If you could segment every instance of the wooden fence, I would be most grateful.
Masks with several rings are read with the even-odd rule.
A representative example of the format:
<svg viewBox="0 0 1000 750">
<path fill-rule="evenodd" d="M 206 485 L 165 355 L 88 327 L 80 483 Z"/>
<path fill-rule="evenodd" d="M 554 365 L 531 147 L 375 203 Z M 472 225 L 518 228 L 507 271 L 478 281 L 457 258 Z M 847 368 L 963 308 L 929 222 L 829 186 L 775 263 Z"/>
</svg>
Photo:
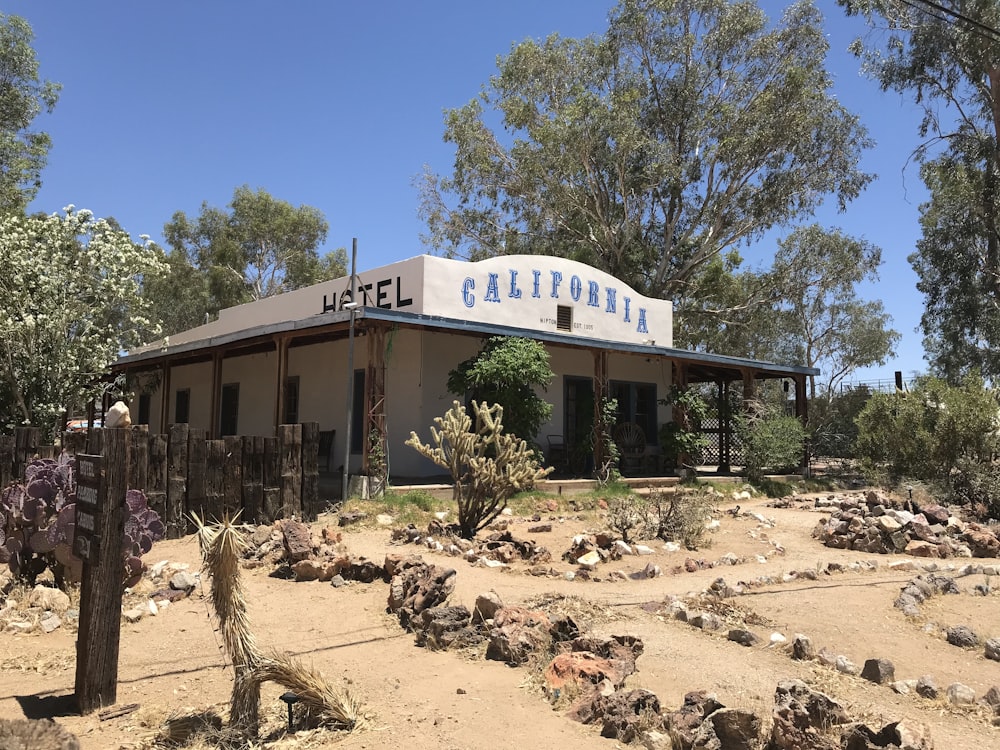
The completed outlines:
<svg viewBox="0 0 1000 750">
<path fill-rule="evenodd" d="M 168 434 L 150 434 L 146 425 L 131 426 L 133 435 L 128 470 L 128 487 L 145 491 L 149 507 L 156 511 L 166 525 L 168 538 L 177 538 L 194 530 L 191 512 L 197 513 L 204 520 L 211 521 L 240 512 L 240 521 L 247 523 L 266 523 L 293 515 L 312 521 L 322 509 L 319 494 L 319 449 L 320 435 L 318 422 L 278 426 L 275 437 L 233 436 L 218 440 L 207 440 L 205 431 L 191 428 L 186 424 L 171 424 Z M 39 445 L 40 431 L 36 428 L 18 428 L 13 436 L 0 436 L 0 488 L 23 477 L 24 466 L 36 457 L 55 458 L 62 449 L 70 453 L 101 453 L 101 430 L 95 428 L 91 433 L 65 433 L 62 447 Z"/>
</svg>

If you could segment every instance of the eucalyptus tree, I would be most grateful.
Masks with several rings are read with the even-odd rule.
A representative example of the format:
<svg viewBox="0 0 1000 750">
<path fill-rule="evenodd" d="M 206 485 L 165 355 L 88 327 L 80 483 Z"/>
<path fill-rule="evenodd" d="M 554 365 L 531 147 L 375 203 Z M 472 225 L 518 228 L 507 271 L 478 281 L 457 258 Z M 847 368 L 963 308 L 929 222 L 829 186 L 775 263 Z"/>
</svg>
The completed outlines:
<svg viewBox="0 0 1000 750">
<path fill-rule="evenodd" d="M 786 291 L 781 307 L 785 310 L 783 335 L 801 348 L 798 362 L 821 370 L 821 391 L 828 400 L 835 394 L 840 383 L 858 369 L 875 365 L 883 365 L 893 354 L 901 335 L 889 327 L 891 320 L 880 300 L 866 301 L 858 296 L 858 284 L 878 281 L 878 268 L 881 264 L 881 249 L 867 241 L 850 237 L 835 229 L 825 229 L 815 224 L 797 228 L 787 237 L 779 241 L 772 272 L 780 278 L 779 285 Z M 816 399 L 816 377 L 810 376 L 810 399 Z"/>
<path fill-rule="evenodd" d="M 940 4 L 935 7 L 901 0 L 837 0 L 851 13 L 864 15 L 872 30 L 853 47 L 883 89 L 911 93 L 925 111 L 917 131 L 923 139 L 915 154 L 931 198 L 920 207 L 922 236 L 909 260 L 920 277 L 917 288 L 924 296 L 925 308 L 921 323 L 928 355 L 936 371 L 954 383 L 975 369 L 991 380 L 1000 375 L 1000 123 L 1000 5 L 990 0 L 975 0 L 961 4 L 962 14 Z"/>
<path fill-rule="evenodd" d="M 170 248 L 169 257 L 172 275 L 150 291 L 167 334 L 200 324 L 206 316 L 214 316 L 223 308 L 266 297 L 344 275 L 346 271 L 346 252 L 343 247 L 320 256 L 319 248 L 327 237 L 328 223 L 318 209 L 307 205 L 296 206 L 272 196 L 263 189 L 253 190 L 245 185 L 236 189 L 228 208 L 222 209 L 203 203 L 199 215 L 192 219 L 179 210 L 164 227 L 164 236 Z M 187 304 L 178 306 L 178 291 Z"/>
<path fill-rule="evenodd" d="M 58 99 L 60 85 L 40 78 L 38 61 L 32 45 L 34 35 L 30 25 L 18 16 L 0 14 L 0 212 L 23 211 L 40 187 L 40 173 L 46 163 L 52 140 L 47 133 L 32 129 L 33 123 L 42 112 L 51 112 Z"/>
<path fill-rule="evenodd" d="M 752 0 L 623 0 L 611 12 L 605 34 L 576 39 L 557 36 L 515 44 L 477 98 L 446 114 L 445 140 L 456 147 L 452 176 L 423 175 L 421 211 L 428 224 L 427 243 L 446 255 L 477 258 L 509 253 L 535 253 L 569 257 L 604 269 L 648 295 L 675 299 L 681 318 L 687 303 L 705 291 L 699 280 L 714 261 L 772 229 L 808 217 L 829 197 L 842 207 L 858 195 L 871 178 L 858 167 L 859 156 L 870 143 L 863 125 L 835 99 L 825 61 L 828 47 L 819 11 L 809 2 L 794 2 L 774 24 Z"/>
<path fill-rule="evenodd" d="M 166 270 L 157 252 L 144 241 L 137 243 L 110 221 L 94 218 L 90 211 L 68 208 L 64 215 L 30 216 L 12 213 L 0 218 L 0 299 L 0 425 L 30 424 L 53 431 L 68 408 L 81 405 L 100 393 L 102 378 L 120 351 L 151 341 L 159 331 L 149 316 L 149 303 L 142 295 L 142 285 Z"/>
</svg>

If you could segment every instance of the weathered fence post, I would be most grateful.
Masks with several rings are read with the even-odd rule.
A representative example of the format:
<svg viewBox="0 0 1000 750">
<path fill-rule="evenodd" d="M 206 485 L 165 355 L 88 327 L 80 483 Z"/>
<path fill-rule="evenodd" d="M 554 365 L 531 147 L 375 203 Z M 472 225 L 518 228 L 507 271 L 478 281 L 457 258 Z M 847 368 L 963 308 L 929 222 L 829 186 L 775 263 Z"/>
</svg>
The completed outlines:
<svg viewBox="0 0 1000 750">
<path fill-rule="evenodd" d="M 79 455 L 77 469 L 77 513 L 74 551 L 84 559 L 78 636 L 75 693 L 78 708 L 83 715 L 116 702 L 124 559 L 122 553 L 126 507 L 127 477 L 133 438 L 130 429 L 108 429 L 103 436 L 104 457 Z M 91 525 L 94 533 L 89 539 L 84 531 Z"/>
<path fill-rule="evenodd" d="M 186 509 L 189 428 L 187 424 L 173 424 L 170 428 L 168 456 L 168 468 L 165 524 L 167 525 L 167 538 L 180 538 L 186 531 L 185 513 Z"/>
<path fill-rule="evenodd" d="M 315 520 L 320 510 L 319 491 L 319 463 L 318 459 L 319 443 L 319 424 L 315 422 L 308 422 L 301 425 L 302 432 L 301 449 L 302 482 L 301 497 L 303 520 Z"/>
<path fill-rule="evenodd" d="M 131 429 L 133 438 L 131 455 L 128 476 L 129 489 L 138 489 L 146 492 L 148 483 L 149 469 L 149 430 L 148 425 L 133 425 Z"/>
<path fill-rule="evenodd" d="M 167 523 L 167 479 L 168 475 L 167 454 L 168 439 L 166 435 L 157 434 L 149 436 L 148 466 L 146 492 L 148 506 L 157 513 L 166 526 Z"/>
<path fill-rule="evenodd" d="M 198 511 L 203 521 L 210 523 L 221 522 L 223 517 L 224 497 L 224 476 L 226 456 L 225 441 L 221 440 L 208 440 L 204 442 L 205 450 L 204 479 L 204 509 Z"/>
<path fill-rule="evenodd" d="M 223 512 L 226 517 L 233 519 L 243 506 L 241 498 L 242 494 L 243 474 L 243 438 L 238 436 L 228 436 L 223 439 L 225 452 L 223 484 Z M 250 522 L 243 515 L 242 522 Z"/>
<path fill-rule="evenodd" d="M 243 520 L 247 523 L 260 523 L 263 519 L 263 482 L 264 460 L 264 438 L 260 436 L 246 436 L 245 441 L 243 459 L 243 490 L 242 494 Z"/>
<path fill-rule="evenodd" d="M 184 533 L 190 533 L 194 531 L 194 525 L 190 515 L 192 511 L 196 512 L 205 520 L 207 453 L 207 430 L 192 427 L 189 431 L 188 451 L 187 484 L 187 500 L 186 504 L 187 522 Z"/>
<path fill-rule="evenodd" d="M 264 444 L 263 487 L 262 507 L 264 519 L 269 523 L 280 517 L 281 504 L 280 493 L 281 473 L 280 469 L 281 463 L 281 455 L 278 437 L 274 437 L 263 438 Z"/>
<path fill-rule="evenodd" d="M 278 426 L 278 436 L 280 444 L 281 462 L 280 468 L 281 482 L 281 517 L 286 518 L 302 515 L 302 429 L 300 424 L 290 424 Z"/>
<path fill-rule="evenodd" d="M 15 477 L 15 462 L 14 458 L 15 450 L 15 440 L 14 436 L 4 436 L 0 435 L 0 487 L 6 487 Z"/>
</svg>

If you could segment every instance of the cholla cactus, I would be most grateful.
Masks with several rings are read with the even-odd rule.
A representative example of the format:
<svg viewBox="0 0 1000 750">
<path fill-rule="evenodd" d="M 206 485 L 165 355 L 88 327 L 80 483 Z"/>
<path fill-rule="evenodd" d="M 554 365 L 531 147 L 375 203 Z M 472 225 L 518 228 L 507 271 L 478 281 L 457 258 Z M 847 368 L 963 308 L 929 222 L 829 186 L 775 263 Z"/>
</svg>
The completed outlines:
<svg viewBox="0 0 1000 750">
<path fill-rule="evenodd" d="M 454 401 L 451 409 L 442 417 L 437 417 L 431 431 L 433 444 L 423 444 L 414 431 L 405 443 L 452 473 L 453 497 L 457 501 L 460 532 L 463 537 L 470 538 L 494 520 L 505 508 L 509 498 L 518 492 L 528 489 L 551 472 L 552 468 L 541 468 L 533 451 L 524 440 L 503 432 L 502 418 L 503 410 L 499 404 L 489 405 L 472 402 L 476 429 L 472 429 L 472 418 L 458 401 Z"/>
</svg>

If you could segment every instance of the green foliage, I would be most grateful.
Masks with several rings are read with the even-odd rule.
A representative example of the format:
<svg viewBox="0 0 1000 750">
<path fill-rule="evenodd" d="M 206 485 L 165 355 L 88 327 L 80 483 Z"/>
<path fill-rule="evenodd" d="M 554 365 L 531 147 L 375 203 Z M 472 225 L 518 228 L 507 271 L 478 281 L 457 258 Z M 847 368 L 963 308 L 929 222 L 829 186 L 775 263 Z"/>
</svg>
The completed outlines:
<svg viewBox="0 0 1000 750">
<path fill-rule="evenodd" d="M 702 298 L 700 278 L 712 262 L 772 229 L 808 217 L 830 196 L 843 206 L 859 194 L 871 178 L 858 169 L 860 154 L 870 143 L 863 125 L 832 96 L 832 79 L 824 67 L 828 44 L 818 9 L 810 2 L 793 3 L 775 26 L 755 3 L 724 0 L 622 0 L 610 13 L 606 34 L 579 39 L 552 37 L 515 44 L 476 100 L 446 113 L 445 139 L 456 147 L 455 170 L 450 177 L 425 174 L 421 210 L 430 230 L 427 242 L 446 254 L 473 259 L 511 253 L 530 253 L 572 258 L 605 270 L 645 294 L 677 300 L 679 320 Z M 725 309 L 702 309 L 717 321 L 748 302 L 744 297 Z"/>
<path fill-rule="evenodd" d="M 233 199 L 225 210 L 202 204 L 200 215 L 191 220 L 179 210 L 164 227 L 164 235 L 171 249 L 169 256 L 171 276 L 148 290 L 168 334 L 203 324 L 206 316 L 213 317 L 222 309 L 346 275 L 346 251 L 342 248 L 320 257 L 317 249 L 326 240 L 328 225 L 320 210 L 306 205 L 296 207 L 260 189 L 255 191 L 244 185 L 234 191 Z"/>
<path fill-rule="evenodd" d="M 1000 468 L 993 461 L 985 462 L 969 456 L 961 456 L 958 461 L 954 471 L 949 475 L 949 498 L 952 503 L 965 506 L 971 515 L 984 522 L 991 519 L 1000 520 Z"/>
<path fill-rule="evenodd" d="M 700 429 L 703 420 L 709 416 L 709 404 L 695 388 L 681 388 L 674 385 L 667 397 L 658 402 L 672 407 L 672 420 L 660 426 L 659 437 L 664 459 L 669 466 L 680 467 L 691 467 L 697 465 L 699 456 L 708 444 L 708 438 Z"/>
<path fill-rule="evenodd" d="M 719 495 L 710 487 L 682 487 L 670 492 L 655 490 L 645 497 L 632 494 L 613 498 L 608 501 L 607 525 L 627 543 L 640 539 L 658 538 L 679 543 L 689 550 L 695 550 L 706 545 L 707 522 L 711 519 Z"/>
<path fill-rule="evenodd" d="M 505 430 L 530 442 L 534 441 L 541 426 L 551 418 L 553 406 L 538 395 L 535 387 L 546 388 L 554 376 L 550 366 L 548 353 L 540 342 L 522 337 L 495 336 L 485 340 L 479 353 L 461 363 L 449 373 L 447 386 L 450 392 L 460 397 L 468 395 L 475 401 L 499 404 L 503 407 Z"/>
<path fill-rule="evenodd" d="M 859 284 L 877 281 L 882 250 L 868 242 L 849 237 L 836 230 L 827 230 L 815 225 L 795 229 L 789 236 L 779 242 L 772 273 L 781 279 L 780 286 L 784 291 L 784 334 L 801 346 L 800 356 L 795 358 L 806 366 L 820 368 L 824 378 L 821 391 L 832 395 L 844 379 L 860 368 L 885 364 L 901 335 L 887 327 L 890 320 L 880 301 L 862 301 L 857 297 L 856 288 Z M 810 398 L 815 398 L 817 392 L 815 376 L 810 376 Z"/>
<path fill-rule="evenodd" d="M 620 450 L 613 436 L 613 432 L 618 420 L 618 404 L 617 399 L 604 397 L 601 402 L 600 423 L 598 427 L 599 432 L 592 441 L 593 446 L 599 439 L 603 448 L 604 458 L 600 466 L 595 466 L 595 475 L 600 486 L 615 484 L 622 478 L 619 470 Z"/>
<path fill-rule="evenodd" d="M 66 410 L 103 393 L 99 380 L 120 352 L 145 343 L 158 336 L 158 329 L 149 317 L 149 302 L 140 292 L 165 270 L 156 252 L 147 244 L 134 243 L 127 234 L 108 221 L 94 218 L 91 212 L 69 207 L 64 215 L 30 216 L 11 214 L 0 219 L 0 338 L 0 425 L 32 424 L 43 429 L 50 440 Z"/>
<path fill-rule="evenodd" d="M 534 452 L 524 440 L 505 432 L 502 422 L 503 410 L 500 405 L 472 404 L 476 426 L 464 407 L 457 400 L 443 417 L 434 418 L 436 426 L 431 426 L 432 444 L 422 443 L 414 431 L 405 443 L 450 472 L 453 482 L 453 499 L 458 503 L 458 523 L 460 536 L 470 539 L 480 530 L 488 525 L 502 512 L 511 496 L 534 486 L 535 482 L 550 474 L 553 468 L 541 469 Z"/>
<path fill-rule="evenodd" d="M 747 408 L 747 412 L 734 420 L 735 429 L 743 448 L 745 474 L 752 484 L 762 480 L 767 469 L 777 472 L 793 470 L 800 466 L 804 455 L 806 432 L 802 423 L 797 417 L 787 414 L 782 407 L 760 401 L 751 401 Z"/>
<path fill-rule="evenodd" d="M 855 456 L 855 445 L 858 434 L 856 419 L 873 394 L 865 385 L 834 394 L 829 393 L 810 401 L 809 414 L 810 451 L 812 456 L 830 458 L 851 458 Z"/>
<path fill-rule="evenodd" d="M 34 35 L 30 26 L 22 17 L 0 14 L 0 80 L 4 81 L 0 100 L 0 213 L 22 212 L 33 198 L 41 185 L 40 174 L 46 163 L 51 141 L 47 133 L 31 130 L 32 124 L 43 111 L 51 112 L 56 104 L 61 85 L 39 79 L 38 72 L 39 66 L 32 44 Z"/>
<path fill-rule="evenodd" d="M 909 259 L 919 277 L 918 289 L 924 296 L 925 309 L 921 321 L 925 349 L 936 373 L 957 384 L 965 373 L 977 371 L 992 380 L 1000 376 L 1000 185 L 1000 126 L 996 117 L 1000 104 L 995 38 L 972 24 L 956 23 L 907 0 L 837 0 L 850 13 L 863 15 L 871 26 L 882 26 L 887 32 L 857 40 L 852 47 L 869 73 L 884 89 L 910 94 L 925 113 L 917 129 L 923 142 L 914 155 L 931 198 L 920 207 L 922 236 Z M 992 2 L 978 2 L 961 6 L 979 23 L 990 29 L 1000 25 L 1000 6 Z"/>
<path fill-rule="evenodd" d="M 985 385 L 980 375 L 967 375 L 957 387 L 935 377 L 921 378 L 910 392 L 903 394 L 874 394 L 859 414 L 856 452 L 867 472 L 874 473 L 884 469 L 892 483 L 904 477 L 932 481 L 947 486 L 950 475 L 963 457 L 982 463 L 988 462 L 997 450 L 998 405 L 995 396 Z"/>
</svg>

